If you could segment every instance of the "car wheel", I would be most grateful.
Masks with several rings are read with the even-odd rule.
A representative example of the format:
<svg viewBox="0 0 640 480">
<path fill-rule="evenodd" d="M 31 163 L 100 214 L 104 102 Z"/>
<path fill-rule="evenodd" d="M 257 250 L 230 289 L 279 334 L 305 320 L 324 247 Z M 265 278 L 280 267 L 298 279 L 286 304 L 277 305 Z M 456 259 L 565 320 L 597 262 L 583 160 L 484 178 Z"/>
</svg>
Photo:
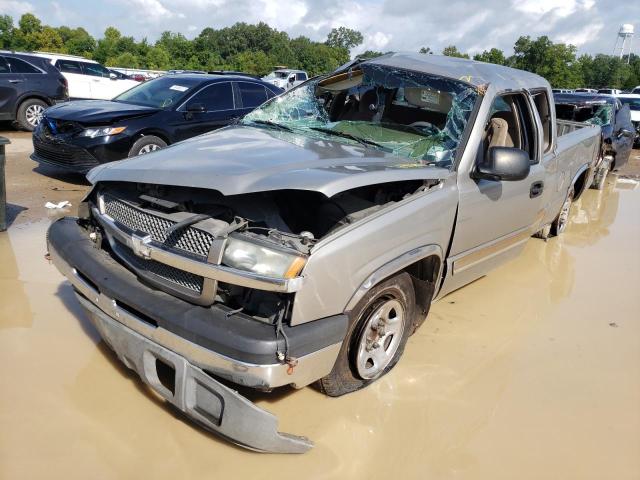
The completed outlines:
<svg viewBox="0 0 640 480">
<path fill-rule="evenodd" d="M 409 273 L 401 273 L 390 278 L 373 288 L 349 314 L 350 320 L 349 330 L 332 371 L 318 382 L 320 390 L 329 396 L 335 397 L 361 389 L 384 375 L 393 368 L 400 358 L 412 329 L 415 312 L 415 292 Z"/>
<path fill-rule="evenodd" d="M 20 128 L 29 131 L 33 131 L 41 121 L 45 110 L 48 106 L 44 101 L 37 99 L 28 99 L 23 102 L 20 105 L 17 112 L 17 116 L 16 120 Z"/>
<path fill-rule="evenodd" d="M 128 157 L 132 157 L 149 153 L 166 147 L 167 143 L 159 137 L 151 135 L 147 135 L 142 137 L 135 142 L 131 148 L 129 152 Z"/>
<path fill-rule="evenodd" d="M 565 231 L 567 226 L 569 222 L 570 210 L 573 201 L 574 195 L 574 188 L 575 187 L 571 186 L 566 198 L 559 213 L 557 217 L 554 221 L 551 226 L 551 235 L 557 236 L 561 234 Z"/>
</svg>

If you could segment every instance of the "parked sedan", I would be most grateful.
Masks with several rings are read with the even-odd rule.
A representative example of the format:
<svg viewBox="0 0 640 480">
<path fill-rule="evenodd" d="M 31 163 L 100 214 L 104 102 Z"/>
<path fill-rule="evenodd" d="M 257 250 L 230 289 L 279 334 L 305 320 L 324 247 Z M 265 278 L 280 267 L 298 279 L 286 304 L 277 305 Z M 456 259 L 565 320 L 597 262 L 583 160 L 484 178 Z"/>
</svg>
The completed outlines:
<svg viewBox="0 0 640 480">
<path fill-rule="evenodd" d="M 84 173 L 99 164 L 147 153 L 177 142 L 227 125 L 283 91 L 274 86 L 248 76 L 234 75 L 181 74 L 161 77 L 139 85 L 109 101 L 76 101 L 48 109 L 42 122 L 33 135 L 34 152 L 31 158 L 39 162 L 51 164 Z"/>
</svg>

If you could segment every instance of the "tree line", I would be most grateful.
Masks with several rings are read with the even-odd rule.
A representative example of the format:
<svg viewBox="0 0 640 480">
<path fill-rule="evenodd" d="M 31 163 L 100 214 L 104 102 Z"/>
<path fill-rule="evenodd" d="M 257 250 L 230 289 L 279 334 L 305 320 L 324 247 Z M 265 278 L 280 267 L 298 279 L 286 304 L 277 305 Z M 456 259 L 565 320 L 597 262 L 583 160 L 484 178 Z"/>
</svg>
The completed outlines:
<svg viewBox="0 0 640 480">
<path fill-rule="evenodd" d="M 314 75 L 331 71 L 350 59 L 350 50 L 363 43 L 363 37 L 360 32 L 344 27 L 334 28 L 323 43 L 314 41 L 304 36 L 292 38 L 285 32 L 279 31 L 262 22 L 255 25 L 240 22 L 222 29 L 206 28 L 192 41 L 180 33 L 165 31 L 153 44 L 145 38 L 139 41 L 130 36 L 124 36 L 116 27 L 107 27 L 102 38 L 96 39 L 83 28 L 55 27 L 44 25 L 35 15 L 28 13 L 21 16 L 16 26 L 11 16 L 0 15 L 0 49 L 58 52 L 88 57 L 108 66 L 151 69 L 237 70 L 262 76 L 280 65 L 305 70 Z M 575 45 L 552 42 L 546 35 L 533 40 L 528 36 L 521 36 L 515 43 L 512 56 L 495 47 L 474 55 L 472 59 L 531 71 L 544 77 L 556 88 L 593 87 L 632 88 L 640 84 L 640 56 L 630 54 L 629 62 L 610 55 L 578 55 Z M 455 45 L 444 47 L 442 54 L 455 57 L 470 58 L 469 54 L 460 52 Z M 359 56 L 370 59 L 384 53 L 369 50 Z M 428 54 L 435 53 L 428 47 L 422 47 L 419 53 Z"/>
</svg>

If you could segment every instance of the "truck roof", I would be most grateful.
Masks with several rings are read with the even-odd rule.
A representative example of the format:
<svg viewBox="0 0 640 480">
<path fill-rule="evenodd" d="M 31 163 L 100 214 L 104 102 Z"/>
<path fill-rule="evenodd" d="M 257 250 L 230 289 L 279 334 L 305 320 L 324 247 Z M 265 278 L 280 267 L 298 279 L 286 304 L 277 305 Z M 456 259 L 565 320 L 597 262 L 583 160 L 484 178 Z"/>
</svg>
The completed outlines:
<svg viewBox="0 0 640 480">
<path fill-rule="evenodd" d="M 476 87 L 489 83 L 495 86 L 498 90 L 509 89 L 550 87 L 549 83 L 542 77 L 532 73 L 503 66 L 473 60 L 437 55 L 408 52 L 396 52 L 360 62 L 375 65 L 382 65 L 421 72 L 461 81 Z"/>
</svg>

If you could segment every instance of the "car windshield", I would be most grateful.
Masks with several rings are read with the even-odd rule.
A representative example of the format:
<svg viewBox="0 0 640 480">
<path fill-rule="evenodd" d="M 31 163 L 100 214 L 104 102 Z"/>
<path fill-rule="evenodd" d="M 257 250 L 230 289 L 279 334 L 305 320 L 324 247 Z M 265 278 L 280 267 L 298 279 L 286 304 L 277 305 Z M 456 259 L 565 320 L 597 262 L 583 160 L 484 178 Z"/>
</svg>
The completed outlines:
<svg viewBox="0 0 640 480">
<path fill-rule="evenodd" d="M 357 143 L 391 154 L 442 167 L 450 167 L 478 95 L 476 89 L 462 82 L 405 70 L 372 64 L 363 64 L 347 72 L 310 81 L 272 100 L 245 116 L 241 123 L 262 128 L 276 128 L 321 139 L 353 144 Z"/>
<path fill-rule="evenodd" d="M 624 104 L 628 104 L 630 109 L 631 110 L 636 111 L 640 111 L 640 98 L 628 98 L 620 97 L 619 100 Z"/>
<path fill-rule="evenodd" d="M 112 100 L 119 102 L 165 109 L 173 107 L 195 87 L 201 84 L 202 80 L 189 78 L 173 76 L 165 76 L 138 85 L 126 91 Z"/>
</svg>

